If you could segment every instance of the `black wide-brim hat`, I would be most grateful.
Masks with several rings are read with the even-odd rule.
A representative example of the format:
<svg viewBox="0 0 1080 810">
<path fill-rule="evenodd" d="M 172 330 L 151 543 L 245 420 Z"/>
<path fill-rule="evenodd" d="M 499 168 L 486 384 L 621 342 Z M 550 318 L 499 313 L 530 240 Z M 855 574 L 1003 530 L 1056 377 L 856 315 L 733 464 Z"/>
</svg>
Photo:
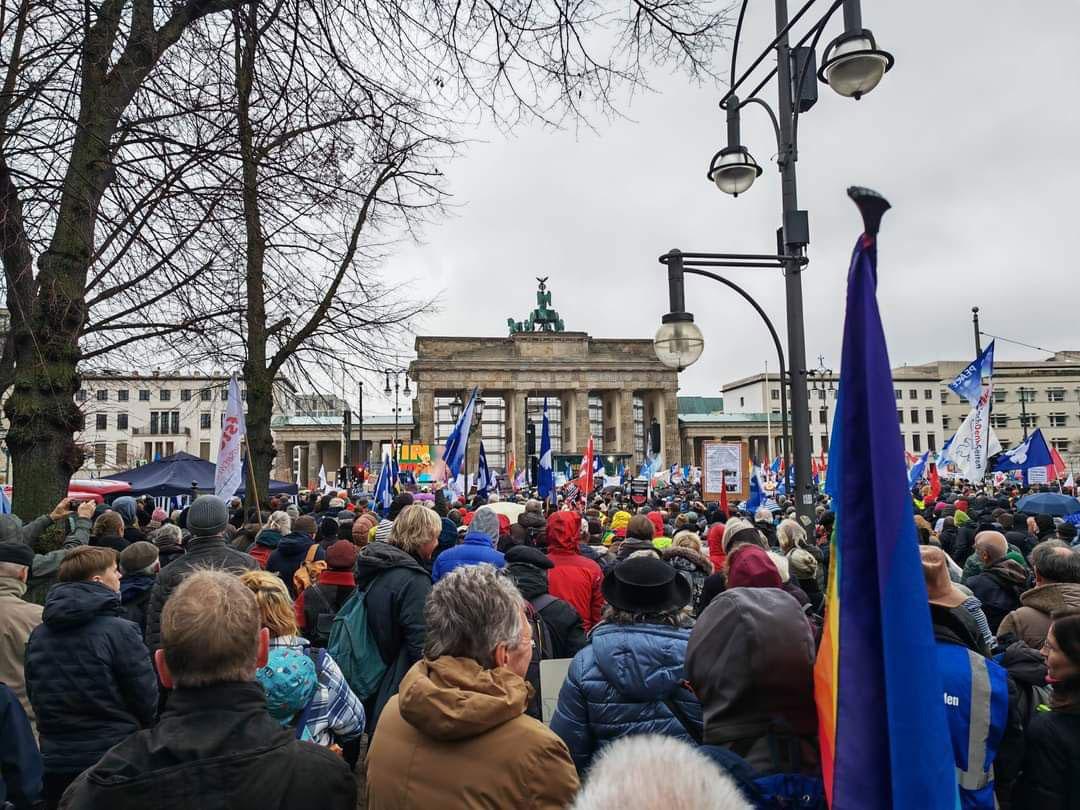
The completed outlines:
<svg viewBox="0 0 1080 810">
<path fill-rule="evenodd" d="M 602 583 L 602 592 L 608 603 L 617 609 L 633 613 L 664 613 L 674 611 L 686 606 L 691 601 L 691 588 L 689 582 L 667 563 L 653 556 L 632 557 L 619 563 L 607 572 Z"/>
</svg>

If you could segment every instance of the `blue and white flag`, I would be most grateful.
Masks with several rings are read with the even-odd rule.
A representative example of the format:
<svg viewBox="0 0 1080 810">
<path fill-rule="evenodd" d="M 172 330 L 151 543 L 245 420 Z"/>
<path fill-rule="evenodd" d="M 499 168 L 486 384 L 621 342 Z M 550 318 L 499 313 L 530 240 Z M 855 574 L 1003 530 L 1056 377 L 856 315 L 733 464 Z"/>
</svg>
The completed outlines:
<svg viewBox="0 0 1080 810">
<path fill-rule="evenodd" d="M 911 468 L 908 475 L 909 489 L 919 480 L 923 477 L 928 459 L 929 452 L 927 450 Z"/>
<path fill-rule="evenodd" d="M 230 378 L 226 411 L 222 423 L 219 450 L 215 470 L 215 496 L 227 500 L 239 489 L 243 479 L 241 452 L 241 445 L 246 432 L 243 404 L 235 372 Z"/>
<path fill-rule="evenodd" d="M 994 467 L 994 471 L 1025 470 L 1035 467 L 1045 467 L 1053 464 L 1053 460 L 1050 450 L 1040 429 L 1036 429 L 1025 441 L 1000 455 Z"/>
<path fill-rule="evenodd" d="M 477 492 L 477 497 L 486 501 L 490 489 L 496 488 L 487 460 L 483 442 L 481 441 L 479 447 L 478 468 L 475 481 Z"/>
<path fill-rule="evenodd" d="M 977 406 L 982 395 L 984 382 L 988 384 L 992 378 L 994 350 L 994 342 L 992 341 L 976 360 L 967 366 L 948 386 L 953 391 L 962 398 L 967 400 L 972 406 Z"/>
<path fill-rule="evenodd" d="M 541 500 L 556 499 L 555 486 L 555 480 L 552 455 L 547 400 L 545 396 L 543 409 L 538 476 L 538 492 Z"/>
<path fill-rule="evenodd" d="M 746 503 L 746 510 L 752 512 L 762 505 L 765 501 L 765 491 L 760 467 L 754 467 L 750 480 L 749 498 Z"/>
<path fill-rule="evenodd" d="M 443 459 L 449 470 L 449 480 L 455 480 L 461 472 L 472 422 L 474 415 L 478 389 L 474 387 L 467 404 L 461 413 L 447 441 L 443 454 Z"/>
<path fill-rule="evenodd" d="M 0 514 L 11 514 L 11 503 L 6 494 L 0 488 Z"/>
<path fill-rule="evenodd" d="M 392 464 L 388 451 L 384 455 L 378 478 L 376 484 L 374 494 L 374 502 L 377 508 L 381 509 L 384 513 L 389 509 L 393 499 L 393 493 L 391 484 Z"/>
</svg>

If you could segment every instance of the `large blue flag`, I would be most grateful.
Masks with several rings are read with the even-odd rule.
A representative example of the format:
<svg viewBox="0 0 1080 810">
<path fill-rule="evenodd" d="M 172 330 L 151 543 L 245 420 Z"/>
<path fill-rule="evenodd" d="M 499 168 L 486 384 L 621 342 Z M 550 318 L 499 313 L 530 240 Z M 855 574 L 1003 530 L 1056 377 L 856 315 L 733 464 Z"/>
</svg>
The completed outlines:
<svg viewBox="0 0 1080 810">
<path fill-rule="evenodd" d="M 490 489 L 494 488 L 494 483 L 490 469 L 487 460 L 482 440 L 479 445 L 478 468 L 475 484 L 477 491 L 477 497 L 482 500 L 486 500 Z"/>
<path fill-rule="evenodd" d="M 978 405 L 982 392 L 983 381 L 992 379 L 994 352 L 994 342 L 992 341 L 983 352 L 956 377 L 948 386 L 951 390 L 974 406 Z"/>
<path fill-rule="evenodd" d="M 474 415 L 478 389 L 474 387 L 469 398 L 468 402 L 462 411 L 447 441 L 443 454 L 443 459 L 449 469 L 449 480 L 456 480 L 461 471 L 471 427 Z"/>
<path fill-rule="evenodd" d="M 1000 454 L 994 466 L 994 471 L 1027 470 L 1033 467 L 1045 467 L 1053 464 L 1053 458 L 1046 441 L 1040 429 L 1036 429 L 1025 441 L 1013 448 Z"/>
<path fill-rule="evenodd" d="M 388 451 L 384 455 L 378 478 L 376 484 L 374 494 L 374 499 L 375 505 L 385 513 L 389 509 L 393 499 L 393 491 L 391 481 L 393 463 Z"/>
<path fill-rule="evenodd" d="M 865 232 L 858 238 L 849 270 L 840 377 L 828 466 L 827 489 L 832 496 L 835 516 L 825 626 L 815 668 L 815 686 L 823 776 L 831 810 L 956 810 L 960 807 L 953 753 L 938 672 L 937 654 L 907 482 L 904 448 L 896 411 L 891 370 L 877 298 L 876 232 L 888 202 L 871 191 L 850 189 L 864 219 Z"/>
<path fill-rule="evenodd" d="M 552 455 L 547 400 L 545 396 L 543 408 L 538 477 L 538 490 L 541 500 L 553 499 L 555 495 L 554 473 Z"/>
</svg>

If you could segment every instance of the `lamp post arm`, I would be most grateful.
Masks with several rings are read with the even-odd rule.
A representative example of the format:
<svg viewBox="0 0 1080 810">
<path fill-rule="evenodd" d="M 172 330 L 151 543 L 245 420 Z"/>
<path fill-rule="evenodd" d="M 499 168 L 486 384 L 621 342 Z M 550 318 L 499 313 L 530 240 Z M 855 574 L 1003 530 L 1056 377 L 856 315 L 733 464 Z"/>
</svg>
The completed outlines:
<svg viewBox="0 0 1080 810">
<path fill-rule="evenodd" d="M 752 103 L 756 103 L 765 109 L 772 123 L 777 144 L 778 152 L 781 148 L 781 135 L 779 122 L 775 113 L 769 104 L 759 97 L 754 96 L 746 99 L 740 102 L 740 108 Z"/>
</svg>

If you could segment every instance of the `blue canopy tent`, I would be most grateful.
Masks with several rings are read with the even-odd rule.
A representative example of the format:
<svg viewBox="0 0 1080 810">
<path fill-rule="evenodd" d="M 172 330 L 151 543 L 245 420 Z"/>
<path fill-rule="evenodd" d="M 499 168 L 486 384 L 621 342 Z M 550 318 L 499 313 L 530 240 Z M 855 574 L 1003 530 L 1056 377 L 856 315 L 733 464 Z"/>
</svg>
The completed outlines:
<svg viewBox="0 0 1080 810">
<path fill-rule="evenodd" d="M 136 496 L 169 497 L 190 495 L 194 487 L 200 494 L 213 493 L 216 464 L 184 452 L 178 452 L 154 462 L 111 475 L 108 480 L 122 481 L 131 485 L 131 491 L 122 494 Z M 296 494 L 298 489 L 295 483 L 270 480 L 269 495 Z M 245 491 L 243 485 L 237 492 L 237 496 L 243 496 Z M 247 481 L 247 464 L 244 468 L 244 481 Z"/>
</svg>

